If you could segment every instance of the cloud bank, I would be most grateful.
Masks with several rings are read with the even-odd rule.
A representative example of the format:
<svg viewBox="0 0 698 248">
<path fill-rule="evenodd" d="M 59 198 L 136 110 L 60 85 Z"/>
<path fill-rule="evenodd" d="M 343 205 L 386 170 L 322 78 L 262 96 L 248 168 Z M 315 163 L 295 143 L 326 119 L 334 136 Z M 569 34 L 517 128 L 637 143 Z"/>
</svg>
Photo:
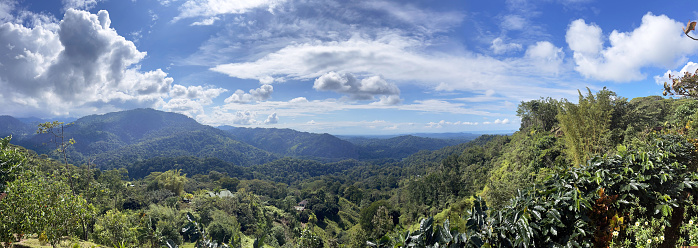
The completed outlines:
<svg viewBox="0 0 698 248">
<path fill-rule="evenodd" d="M 200 109 L 225 90 L 220 88 L 187 87 L 173 84 L 174 80 L 161 70 L 141 71 L 138 63 L 146 56 L 145 52 L 138 51 L 134 43 L 121 36 L 112 28 L 108 11 L 102 10 L 96 14 L 68 8 L 60 22 L 53 22 L 51 18 L 37 14 L 30 15 L 32 26 L 27 26 L 21 23 L 7 22 L 0 24 L 0 44 L 7 44 L 0 47 L 0 88 L 6 89 L 0 92 L 0 104 L 11 110 L 9 114 L 24 116 L 29 115 L 47 116 L 58 115 L 82 115 L 140 107 L 163 107 L 184 113 L 201 112 L 194 109 Z"/>
</svg>

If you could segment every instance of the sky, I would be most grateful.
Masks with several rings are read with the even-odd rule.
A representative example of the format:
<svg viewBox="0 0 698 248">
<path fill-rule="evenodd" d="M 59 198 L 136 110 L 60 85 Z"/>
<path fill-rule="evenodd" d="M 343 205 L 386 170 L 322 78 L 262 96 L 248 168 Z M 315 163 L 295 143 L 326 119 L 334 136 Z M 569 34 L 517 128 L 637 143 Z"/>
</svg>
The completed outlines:
<svg viewBox="0 0 698 248">
<path fill-rule="evenodd" d="M 579 91 L 597 91 L 605 87 L 626 98 L 660 95 L 668 76 L 698 69 L 698 42 L 684 36 L 682 29 L 688 21 L 698 19 L 694 1 L 509 0 L 505 1 L 425 0 L 16 0 L 0 0 L 0 115 L 47 118 L 77 117 L 138 108 L 151 108 L 188 115 L 203 124 L 214 126 L 226 125 L 242 127 L 289 128 L 309 132 L 339 134 L 373 134 L 430 133 L 517 130 L 520 124 L 516 111 L 519 102 L 549 97 L 577 102 Z"/>
</svg>

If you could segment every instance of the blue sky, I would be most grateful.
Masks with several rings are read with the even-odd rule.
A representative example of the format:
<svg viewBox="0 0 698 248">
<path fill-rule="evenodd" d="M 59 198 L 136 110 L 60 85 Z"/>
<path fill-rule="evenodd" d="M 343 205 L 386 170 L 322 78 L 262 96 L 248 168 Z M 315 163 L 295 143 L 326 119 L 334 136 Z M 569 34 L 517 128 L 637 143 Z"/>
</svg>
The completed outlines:
<svg viewBox="0 0 698 248">
<path fill-rule="evenodd" d="M 684 36 L 681 29 L 687 21 L 698 19 L 693 2 L 560 0 L 464 1 L 419 1 L 252 0 L 242 1 L 210 0 L 96 0 L 24 1 L 0 0 L 0 107 L 0 114 L 21 117 L 74 117 L 144 107 L 186 114 L 204 124 L 250 127 L 271 127 L 337 134 L 385 134 L 427 132 L 462 132 L 492 130 L 516 130 L 520 123 L 515 111 L 519 102 L 545 97 L 577 99 L 577 90 L 608 88 L 627 98 L 661 94 L 661 84 L 669 74 L 697 70 L 698 43 Z"/>
</svg>

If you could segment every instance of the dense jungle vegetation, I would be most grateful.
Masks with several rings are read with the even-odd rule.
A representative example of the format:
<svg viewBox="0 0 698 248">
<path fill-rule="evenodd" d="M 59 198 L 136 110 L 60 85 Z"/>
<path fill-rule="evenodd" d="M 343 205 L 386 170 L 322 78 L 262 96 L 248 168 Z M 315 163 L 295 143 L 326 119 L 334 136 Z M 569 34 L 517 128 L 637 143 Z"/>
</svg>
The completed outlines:
<svg viewBox="0 0 698 248">
<path fill-rule="evenodd" d="M 467 142 L 424 140 L 414 137 L 349 142 L 330 135 L 310 134 L 286 130 L 223 130 L 200 126 L 183 116 L 156 119 L 143 126 L 127 115 L 154 118 L 153 110 L 137 110 L 87 117 L 68 127 L 58 122 L 41 124 L 42 135 L 32 136 L 25 126 L 7 126 L 13 136 L 0 140 L 0 193 L 0 241 L 6 248 L 29 237 L 54 246 L 86 246 L 80 240 L 107 247 L 482 247 L 675 247 L 681 245 L 698 245 L 698 173 L 698 127 L 698 102 L 691 96 L 677 99 L 649 96 L 629 100 L 606 90 L 581 92 L 576 104 L 565 99 L 544 98 L 520 103 L 517 113 L 521 120 L 520 130 L 511 135 L 484 135 Z M 41 148 L 38 143 L 48 143 L 52 146 Z"/>
</svg>

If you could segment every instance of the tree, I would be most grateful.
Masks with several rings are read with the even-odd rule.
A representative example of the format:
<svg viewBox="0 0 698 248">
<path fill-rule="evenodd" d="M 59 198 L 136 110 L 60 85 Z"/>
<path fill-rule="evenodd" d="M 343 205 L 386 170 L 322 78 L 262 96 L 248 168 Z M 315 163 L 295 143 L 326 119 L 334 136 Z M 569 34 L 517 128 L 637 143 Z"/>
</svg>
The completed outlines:
<svg viewBox="0 0 698 248">
<path fill-rule="evenodd" d="M 564 132 L 568 155 L 575 165 L 579 165 L 593 154 L 602 154 L 609 147 L 611 122 L 614 108 L 615 101 L 617 97 L 615 93 L 604 88 L 595 95 L 587 87 L 588 93 L 585 97 L 579 91 L 579 103 L 575 104 L 565 100 L 562 103 L 557 116 L 562 130 Z"/>
<path fill-rule="evenodd" d="M 521 125 L 520 130 L 530 127 L 534 127 L 543 131 L 551 130 L 558 122 L 556 118 L 560 103 L 556 100 L 549 97 L 547 98 L 542 98 L 538 100 L 533 100 L 519 104 L 517 111 L 517 116 L 521 117 Z"/>
<path fill-rule="evenodd" d="M 186 177 L 186 174 L 181 174 L 181 168 L 176 170 L 169 170 L 162 173 L 158 172 L 154 172 L 149 176 L 151 181 L 149 186 L 150 190 L 165 189 L 169 190 L 178 196 L 181 196 L 184 191 L 184 186 L 188 180 Z"/>
<path fill-rule="evenodd" d="M 17 171 L 26 160 L 26 157 L 19 152 L 17 148 L 12 147 L 9 143 L 12 137 L 11 136 L 4 138 L 0 139 L 0 195 L 5 191 L 6 184 L 16 179 Z"/>
<path fill-rule="evenodd" d="M 57 181 L 28 173 L 8 184 L 6 197 L 0 201 L 0 218 L 2 222 L 0 226 L 0 241 L 7 243 L 20 240 L 24 234 L 41 233 L 54 248 L 64 236 L 77 237 L 85 223 L 91 219 L 94 214 L 94 208 L 81 197 L 73 194 L 69 187 L 63 181 Z"/>
<path fill-rule="evenodd" d="M 698 96 L 698 70 L 692 73 L 690 72 L 685 72 L 683 76 L 675 77 L 673 75 L 669 75 L 670 81 L 671 79 L 671 84 L 664 82 L 664 89 L 663 94 L 664 96 L 671 95 L 676 95 L 690 97 L 694 97 L 694 98 Z M 695 30 L 696 22 L 688 22 L 687 27 L 683 29 L 685 35 L 692 39 L 697 40 L 689 35 L 690 31 Z"/>
<path fill-rule="evenodd" d="M 65 164 L 68 165 L 67 152 L 67 148 L 75 143 L 75 139 L 71 138 L 66 141 L 65 132 L 65 128 L 73 124 L 72 123 L 66 124 L 63 122 L 53 121 L 55 122 L 50 122 L 40 123 L 38 126 L 37 134 L 49 134 L 53 135 L 51 142 L 55 144 L 56 148 L 56 152 L 58 152 L 60 156 L 62 156 Z"/>
</svg>

